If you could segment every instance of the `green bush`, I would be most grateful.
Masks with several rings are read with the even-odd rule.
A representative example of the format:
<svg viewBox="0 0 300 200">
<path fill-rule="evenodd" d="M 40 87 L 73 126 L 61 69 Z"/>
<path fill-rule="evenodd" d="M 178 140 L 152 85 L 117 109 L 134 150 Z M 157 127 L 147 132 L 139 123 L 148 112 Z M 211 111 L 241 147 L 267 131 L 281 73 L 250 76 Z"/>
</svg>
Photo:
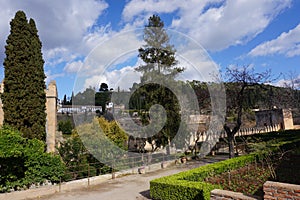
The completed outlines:
<svg viewBox="0 0 300 200">
<path fill-rule="evenodd" d="M 59 121 L 58 124 L 58 131 L 60 131 L 64 134 L 70 134 L 72 133 L 73 125 L 72 127 L 72 122 L 70 120 L 67 120 L 63 121 Z"/>
<path fill-rule="evenodd" d="M 1 165 L 0 176 L 0 192 L 4 192 L 12 190 L 17 190 L 21 188 L 27 188 L 34 184 L 40 184 L 46 181 L 55 182 L 59 181 L 64 172 L 64 165 L 61 161 L 59 156 L 47 153 L 44 152 L 45 148 L 45 144 L 41 141 L 36 139 L 28 139 L 24 138 L 20 132 L 8 127 L 2 127 L 0 130 L 0 161 Z"/>
<path fill-rule="evenodd" d="M 203 182 L 196 182 L 177 179 L 173 177 L 168 177 L 170 178 L 162 179 L 156 179 L 150 182 L 150 194 L 153 199 L 170 200 L 186 200 L 195 199 L 199 200 L 210 199 L 210 191 L 214 189 L 221 188 L 220 186 L 207 183 Z"/>
</svg>

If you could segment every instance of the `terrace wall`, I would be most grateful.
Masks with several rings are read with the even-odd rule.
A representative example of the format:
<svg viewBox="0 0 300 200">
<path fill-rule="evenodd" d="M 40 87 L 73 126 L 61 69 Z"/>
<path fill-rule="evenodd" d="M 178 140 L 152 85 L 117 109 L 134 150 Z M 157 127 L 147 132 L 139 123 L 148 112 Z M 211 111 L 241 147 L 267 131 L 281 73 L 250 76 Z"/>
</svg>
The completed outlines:
<svg viewBox="0 0 300 200">
<path fill-rule="evenodd" d="M 300 185 L 291 184 L 268 181 L 264 184 L 263 188 L 264 192 L 264 199 L 269 200 L 291 199 L 296 200 L 300 200 Z"/>
<path fill-rule="evenodd" d="M 211 195 L 210 199 L 213 200 L 234 200 L 232 199 L 241 200 L 256 200 L 256 198 L 244 195 L 244 194 L 236 192 L 229 191 L 225 190 L 216 189 L 212 191 L 211 190 Z"/>
<path fill-rule="evenodd" d="M 300 185 L 276 182 L 268 181 L 266 182 L 265 182 L 263 186 L 264 196 L 263 200 L 300 200 Z M 245 195 L 241 193 L 224 190 L 216 189 L 212 191 L 211 192 L 211 200 L 253 200 L 257 199 L 257 198 Z"/>
</svg>

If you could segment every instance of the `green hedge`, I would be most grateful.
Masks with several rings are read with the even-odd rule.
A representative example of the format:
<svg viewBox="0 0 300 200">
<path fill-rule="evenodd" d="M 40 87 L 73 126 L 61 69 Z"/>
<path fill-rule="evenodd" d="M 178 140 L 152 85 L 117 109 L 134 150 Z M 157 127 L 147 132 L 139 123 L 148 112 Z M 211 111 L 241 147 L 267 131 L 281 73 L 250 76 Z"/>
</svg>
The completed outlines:
<svg viewBox="0 0 300 200">
<path fill-rule="evenodd" d="M 157 179 L 150 182 L 150 192 L 151 196 L 153 199 L 174 200 L 178 199 L 182 200 L 197 199 L 197 200 L 208 199 L 210 198 L 210 191 L 217 188 L 221 188 L 220 186 L 214 185 L 208 183 L 202 182 L 196 182 L 177 179 L 172 178 L 168 178 L 163 180 L 161 179 Z"/>
<path fill-rule="evenodd" d="M 210 191 L 214 189 L 221 189 L 221 186 L 217 185 L 214 185 L 204 182 L 205 178 L 220 174 L 229 170 L 233 170 L 245 166 L 246 164 L 254 162 L 257 157 L 256 153 L 247 155 L 207 165 L 187 171 L 183 172 L 173 175 L 165 177 L 160 178 L 150 181 L 150 193 L 151 197 L 155 199 L 168 200 L 179 200 L 183 199 L 187 200 L 196 199 L 210 199 Z"/>
</svg>

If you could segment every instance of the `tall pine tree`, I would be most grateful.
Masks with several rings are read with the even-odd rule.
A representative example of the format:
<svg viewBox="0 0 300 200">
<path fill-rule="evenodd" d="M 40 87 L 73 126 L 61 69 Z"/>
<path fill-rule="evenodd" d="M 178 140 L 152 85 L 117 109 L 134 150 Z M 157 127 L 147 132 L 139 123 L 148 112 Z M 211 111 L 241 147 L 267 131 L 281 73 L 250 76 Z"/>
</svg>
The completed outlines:
<svg viewBox="0 0 300 200">
<path fill-rule="evenodd" d="M 6 57 L 4 61 L 5 76 L 4 81 L 4 92 L 2 96 L 4 115 L 4 124 L 6 124 L 16 128 L 22 132 L 24 137 L 29 138 L 36 138 L 41 140 L 45 140 L 46 136 L 45 126 L 46 122 L 46 115 L 45 111 L 46 107 L 45 80 L 44 67 L 43 69 L 44 62 L 41 51 L 42 46 L 35 23 L 33 19 L 27 20 L 25 13 L 22 11 L 18 11 L 10 23 L 11 28 L 5 48 Z"/>
<path fill-rule="evenodd" d="M 145 27 L 144 32 L 144 40 L 146 43 L 143 47 L 139 49 L 139 56 L 145 63 L 145 65 L 142 65 L 136 68 L 136 70 L 143 73 L 141 82 L 150 81 L 154 81 L 153 79 L 163 76 L 165 78 L 172 79 L 178 74 L 184 70 L 184 69 L 177 66 L 178 62 L 175 57 L 176 51 L 173 46 L 169 44 L 169 36 L 164 28 L 164 24 L 158 15 L 154 15 L 149 18 L 148 23 Z"/>
<path fill-rule="evenodd" d="M 145 27 L 144 32 L 144 41 L 147 43 L 139 49 L 139 56 L 144 62 L 144 64 L 136 68 L 136 71 L 142 72 L 141 83 L 142 86 L 137 90 L 133 96 L 144 99 L 145 109 L 149 110 L 153 105 L 158 104 L 164 107 L 167 116 L 167 120 L 163 128 L 155 135 L 149 138 L 147 138 L 150 143 L 155 140 L 157 146 L 167 146 L 177 133 L 181 122 L 180 108 L 178 100 L 174 93 L 164 85 L 164 83 L 177 85 L 174 77 L 185 69 L 177 66 L 178 62 L 175 57 L 175 53 L 176 51 L 173 46 L 169 44 L 169 36 L 164 28 L 164 24 L 158 15 L 154 15 L 149 18 L 148 23 Z M 142 123 L 146 124 L 150 123 L 149 116 L 143 116 Z M 155 127 L 155 124 L 151 125 Z"/>
</svg>

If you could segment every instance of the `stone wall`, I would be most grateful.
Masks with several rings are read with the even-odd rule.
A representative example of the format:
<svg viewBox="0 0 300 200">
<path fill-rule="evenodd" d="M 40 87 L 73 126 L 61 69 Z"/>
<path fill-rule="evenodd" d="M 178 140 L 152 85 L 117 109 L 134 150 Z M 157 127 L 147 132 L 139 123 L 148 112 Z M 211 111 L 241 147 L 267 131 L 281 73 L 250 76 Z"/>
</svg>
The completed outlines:
<svg viewBox="0 0 300 200">
<path fill-rule="evenodd" d="M 264 198 L 262 199 L 269 200 L 300 200 L 300 185 L 290 184 L 286 183 L 282 183 L 276 182 L 268 181 L 263 184 Z M 247 196 L 241 193 L 224 190 L 216 189 L 212 191 L 211 192 L 211 198 L 209 199 L 216 200 L 252 200 L 259 199 L 251 196 Z"/>
<path fill-rule="evenodd" d="M 273 109 L 271 110 L 264 110 L 256 111 L 255 113 L 256 123 L 256 127 L 271 126 L 279 124 L 281 127 L 281 129 L 286 130 L 294 129 L 293 119 L 292 112 L 290 109 Z"/>
<path fill-rule="evenodd" d="M 276 200 L 287 199 L 300 200 L 300 185 L 298 185 L 283 183 L 267 181 L 264 185 L 263 187 L 264 193 L 264 199 L 269 200 Z"/>
<path fill-rule="evenodd" d="M 232 199 L 241 200 L 256 200 L 256 198 L 242 194 L 242 193 L 235 192 L 224 190 L 216 189 L 212 191 L 211 190 L 211 194 L 210 199 L 213 200 L 234 200 Z"/>
</svg>

